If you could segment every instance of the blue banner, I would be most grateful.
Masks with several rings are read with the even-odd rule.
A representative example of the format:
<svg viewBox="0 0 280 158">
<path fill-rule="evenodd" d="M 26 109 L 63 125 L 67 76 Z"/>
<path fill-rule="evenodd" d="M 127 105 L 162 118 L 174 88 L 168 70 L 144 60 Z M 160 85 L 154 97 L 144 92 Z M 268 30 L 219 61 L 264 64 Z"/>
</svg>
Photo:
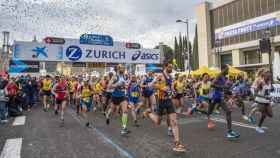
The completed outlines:
<svg viewBox="0 0 280 158">
<path fill-rule="evenodd" d="M 239 35 L 244 34 L 251 32 L 252 32 L 269 28 L 280 25 L 280 21 L 279 21 L 275 18 L 270 18 L 272 19 L 265 20 L 255 23 L 250 24 L 243 26 L 228 30 L 220 32 L 215 34 L 216 39 L 222 39 Z"/>
<path fill-rule="evenodd" d="M 84 34 L 80 36 L 80 44 L 98 45 L 111 46 L 113 46 L 113 41 L 112 37 L 108 36 L 109 35 L 105 35 L 89 34 Z"/>
</svg>

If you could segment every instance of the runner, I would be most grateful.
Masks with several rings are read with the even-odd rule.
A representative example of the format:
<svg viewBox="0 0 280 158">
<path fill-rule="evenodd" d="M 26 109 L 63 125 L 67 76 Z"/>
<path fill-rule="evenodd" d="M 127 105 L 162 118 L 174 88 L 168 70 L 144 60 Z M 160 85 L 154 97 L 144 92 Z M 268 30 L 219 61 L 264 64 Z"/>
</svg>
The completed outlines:
<svg viewBox="0 0 280 158">
<path fill-rule="evenodd" d="M 51 100 L 51 92 L 52 86 L 53 84 L 50 76 L 48 74 L 45 79 L 42 80 L 42 85 L 43 101 L 43 109 L 46 113 L 48 109 L 49 109 L 50 105 L 49 101 Z"/>
<path fill-rule="evenodd" d="M 264 78 L 264 71 L 266 70 L 262 69 L 259 69 L 257 73 L 256 72 L 256 77 L 254 82 L 253 83 L 251 87 L 251 92 L 254 98 L 255 97 L 256 97 L 257 92 L 256 94 L 256 92 L 258 88 L 258 85 L 263 82 Z M 256 100 L 252 106 L 252 108 L 248 115 L 249 119 L 248 118 L 249 123 L 256 124 L 256 122 L 257 122 L 255 117 L 254 116 L 255 112 L 259 111 L 258 110 L 258 102 L 257 104 Z"/>
<path fill-rule="evenodd" d="M 232 123 L 231 112 L 226 104 L 224 99 L 225 93 L 228 89 L 230 87 L 226 87 L 225 84 L 225 77 L 228 73 L 228 69 L 229 69 L 227 65 L 223 65 L 221 69 L 221 72 L 219 76 L 213 81 L 212 86 L 214 88 L 210 104 L 209 103 L 208 114 L 208 128 L 211 129 L 215 127 L 215 125 L 213 121 L 211 119 L 211 117 L 210 117 L 214 109 L 216 104 L 223 109 L 226 115 L 227 127 L 227 131 L 228 129 L 226 136 L 229 140 L 234 140 L 240 137 L 240 134 L 232 130 Z"/>
<path fill-rule="evenodd" d="M 172 78 L 170 74 L 171 72 L 172 74 L 172 64 L 165 64 L 164 66 L 164 70 L 162 74 L 158 76 L 155 85 L 159 92 L 159 104 L 156 110 L 155 114 L 151 109 L 147 109 L 144 113 L 145 116 L 150 118 L 155 124 L 160 125 L 161 121 L 163 115 L 166 114 L 170 120 L 170 125 L 171 123 L 172 130 L 174 137 L 175 147 L 172 149 L 177 152 L 185 152 L 185 147 L 180 143 L 179 130 L 177 119 L 177 115 L 173 106 L 171 98 L 172 98 Z"/>
<path fill-rule="evenodd" d="M 172 89 L 173 87 L 174 92 L 173 97 L 174 95 L 173 100 L 173 104 L 174 104 L 176 108 L 176 112 L 178 113 L 182 113 L 183 108 L 184 104 L 184 95 L 185 89 L 184 84 L 183 77 L 182 75 L 178 75 L 178 79 L 174 81 L 173 85 Z"/>
<path fill-rule="evenodd" d="M 125 72 L 125 68 L 121 65 L 118 65 L 116 68 L 116 76 L 113 77 L 112 80 L 109 85 L 111 87 L 114 89 L 112 93 L 112 102 L 110 107 L 106 115 L 106 123 L 109 124 L 110 122 L 110 117 L 111 113 L 115 111 L 115 109 L 119 106 L 121 107 L 122 117 L 122 127 L 121 134 L 124 135 L 128 134 L 129 132 L 128 128 L 127 130 L 128 118 L 128 104 L 126 96 L 126 88 L 125 90 L 126 84 L 126 78 L 124 72 Z"/>
<path fill-rule="evenodd" d="M 81 104 L 80 102 L 81 107 L 81 111 L 83 116 L 86 121 L 87 121 L 85 126 L 88 127 L 90 127 L 90 124 L 89 119 L 87 113 L 88 112 L 92 110 L 92 105 L 93 93 L 91 85 L 89 84 L 89 80 L 85 78 L 83 84 L 80 88 L 79 91 L 80 89 L 80 98 Z"/>
<path fill-rule="evenodd" d="M 57 77 L 57 83 L 53 86 L 52 91 L 55 97 L 55 108 L 54 106 L 55 111 L 55 115 L 59 114 L 58 113 L 59 108 L 60 109 L 61 115 L 60 120 L 61 118 L 61 127 L 64 126 L 64 116 L 67 100 L 68 95 L 67 88 L 67 84 L 64 77 Z"/>
<path fill-rule="evenodd" d="M 209 103 L 210 101 L 209 97 L 210 93 L 211 83 L 209 80 L 210 76 L 206 73 L 202 75 L 203 80 L 196 86 L 198 86 L 197 103 L 198 105 L 196 109 L 195 110 L 205 114 L 207 114 L 206 110 L 205 112 L 204 109 L 209 107 Z"/>
<path fill-rule="evenodd" d="M 140 100 L 141 91 L 139 82 L 137 81 L 137 77 L 135 75 L 131 75 L 131 80 L 128 86 L 128 95 L 129 105 L 131 109 L 131 113 L 133 118 L 134 126 L 139 127 L 138 121 L 137 119 L 137 115 L 138 111 L 142 104 Z"/>
<path fill-rule="evenodd" d="M 143 89 L 143 93 L 142 94 L 144 98 L 144 105 L 145 105 L 153 111 L 156 109 L 156 98 L 154 93 L 155 91 L 153 87 L 154 86 L 152 86 L 155 81 L 154 79 L 154 75 L 153 71 L 149 71 L 148 74 L 148 76 L 143 78 L 143 79 L 141 83 L 141 88 Z"/>
<path fill-rule="evenodd" d="M 266 117 L 268 117 L 272 118 L 273 114 L 272 110 L 270 92 L 271 92 L 273 88 L 272 83 L 271 73 L 269 71 L 264 73 L 264 79 L 263 81 L 258 83 L 257 85 L 256 94 L 256 98 L 255 100 L 257 104 L 258 102 L 258 111 L 262 112 L 261 113 L 261 117 L 259 121 L 257 128 L 256 126 L 256 131 L 259 133 L 265 133 L 264 129 L 262 127 L 264 121 Z"/>
</svg>

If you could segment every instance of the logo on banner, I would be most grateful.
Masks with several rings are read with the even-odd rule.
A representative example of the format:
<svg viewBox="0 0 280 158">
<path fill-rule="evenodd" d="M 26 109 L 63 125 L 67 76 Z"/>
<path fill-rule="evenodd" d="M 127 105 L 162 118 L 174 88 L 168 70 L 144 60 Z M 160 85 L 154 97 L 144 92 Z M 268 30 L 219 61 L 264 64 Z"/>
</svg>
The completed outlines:
<svg viewBox="0 0 280 158">
<path fill-rule="evenodd" d="M 72 45 L 73 46 L 69 46 L 66 51 L 66 56 L 67 56 L 69 60 L 74 61 L 75 61 L 79 60 L 82 56 L 82 51 L 80 47 Z"/>
<path fill-rule="evenodd" d="M 132 60 L 135 61 L 140 57 L 141 53 L 141 51 L 137 51 L 134 55 L 133 53 Z"/>
<path fill-rule="evenodd" d="M 132 61 L 135 61 L 139 59 L 140 58 L 142 60 L 158 60 L 159 58 L 159 54 L 155 53 L 142 53 L 141 51 L 137 51 L 136 53 L 132 55 Z"/>
<path fill-rule="evenodd" d="M 45 57 L 46 58 L 48 58 L 48 56 L 45 49 L 46 49 L 46 46 L 42 47 L 37 47 L 34 49 L 31 50 L 37 54 L 33 54 L 32 57 L 33 58 L 37 58 L 41 55 Z"/>
</svg>

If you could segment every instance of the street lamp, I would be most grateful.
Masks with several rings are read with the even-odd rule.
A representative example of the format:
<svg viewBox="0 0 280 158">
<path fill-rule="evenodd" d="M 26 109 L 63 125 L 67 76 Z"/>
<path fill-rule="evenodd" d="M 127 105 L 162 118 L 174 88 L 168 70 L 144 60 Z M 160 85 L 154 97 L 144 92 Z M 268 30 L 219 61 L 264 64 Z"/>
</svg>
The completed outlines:
<svg viewBox="0 0 280 158">
<path fill-rule="evenodd" d="M 2 64 L 0 65 L 2 66 L 1 69 L 2 71 L 6 71 L 7 69 L 8 64 L 7 66 L 8 62 L 9 64 L 8 57 L 9 41 L 9 37 L 10 33 L 7 31 L 3 31 L 3 38 L 4 36 L 3 41 L 3 45 L 2 49 L 3 51 L 1 55 Z"/>
<path fill-rule="evenodd" d="M 188 19 L 184 20 L 186 21 L 182 20 L 178 19 L 180 20 L 176 20 L 176 23 L 185 23 L 187 28 L 187 49 L 188 63 L 188 68 L 190 74 L 191 69 L 190 58 L 189 43 L 189 20 Z M 185 61 L 185 58 L 184 59 Z"/>
<path fill-rule="evenodd" d="M 219 68 L 220 68 L 220 63 L 221 65 L 220 58 L 220 54 L 222 51 L 222 42 L 218 37 L 215 41 L 215 46 L 214 44 L 215 49 L 215 53 L 217 56 L 217 60 L 218 60 L 216 64 L 216 67 Z"/>
<path fill-rule="evenodd" d="M 271 43 L 273 43 L 273 36 L 274 36 L 269 28 L 268 28 L 264 30 L 262 35 L 262 39 L 260 41 L 261 54 L 262 53 L 268 52 L 269 58 L 269 68 L 270 72 L 272 75 L 272 80 L 274 80 L 273 76 L 273 72 L 272 57 L 272 52 Z"/>
</svg>

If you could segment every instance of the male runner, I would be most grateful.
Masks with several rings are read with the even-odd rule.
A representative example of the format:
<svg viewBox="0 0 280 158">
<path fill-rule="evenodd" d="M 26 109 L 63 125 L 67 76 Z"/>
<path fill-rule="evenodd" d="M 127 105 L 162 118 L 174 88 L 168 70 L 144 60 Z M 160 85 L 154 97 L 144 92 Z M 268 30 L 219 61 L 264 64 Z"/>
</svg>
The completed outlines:
<svg viewBox="0 0 280 158">
<path fill-rule="evenodd" d="M 110 116 L 112 112 L 114 112 L 117 106 L 120 106 L 122 111 L 122 127 L 121 134 L 124 135 L 128 134 L 129 132 L 128 128 L 127 130 L 128 118 L 128 103 L 126 95 L 126 78 L 124 72 L 125 72 L 125 68 L 121 65 L 118 65 L 116 68 L 116 76 L 113 77 L 112 80 L 109 85 L 111 87 L 114 89 L 112 93 L 112 101 L 111 106 L 106 115 L 106 123 L 109 124 L 110 120 Z"/>
<path fill-rule="evenodd" d="M 145 116 L 150 118 L 154 123 L 158 125 L 161 123 L 161 119 L 164 114 L 167 114 L 170 121 L 171 126 L 174 137 L 175 147 L 172 149 L 177 152 L 183 152 L 186 150 L 184 146 L 180 142 L 179 133 L 179 129 L 177 119 L 177 115 L 173 106 L 172 101 L 172 78 L 170 74 L 172 73 L 172 64 L 168 63 L 164 65 L 164 69 L 162 74 L 158 76 L 155 85 L 154 85 L 159 92 L 159 104 L 156 110 L 156 114 L 149 109 L 147 109 L 144 113 Z"/>
<path fill-rule="evenodd" d="M 226 87 L 226 83 L 225 85 L 226 80 L 225 77 L 228 73 L 228 67 L 227 65 L 223 65 L 221 69 L 221 71 L 220 75 L 216 77 L 212 83 L 212 87 L 214 88 L 210 104 L 209 103 L 208 114 L 208 128 L 210 129 L 215 127 L 215 125 L 211 119 L 210 117 L 214 109 L 216 104 L 223 109 L 226 115 L 227 127 L 228 130 L 226 136 L 229 140 L 233 140 L 239 138 L 240 136 L 241 135 L 232 130 L 232 123 L 231 112 L 225 102 L 224 98 L 225 92 L 229 91 L 229 87 Z"/>
<path fill-rule="evenodd" d="M 61 111 L 61 126 L 65 125 L 64 124 L 64 114 L 67 101 L 68 94 L 67 89 L 67 84 L 63 77 L 59 78 L 58 76 L 57 80 L 58 82 L 54 85 L 52 89 L 52 93 L 54 94 L 55 98 L 55 112 L 56 116 L 58 113 L 59 107 Z"/>
</svg>

